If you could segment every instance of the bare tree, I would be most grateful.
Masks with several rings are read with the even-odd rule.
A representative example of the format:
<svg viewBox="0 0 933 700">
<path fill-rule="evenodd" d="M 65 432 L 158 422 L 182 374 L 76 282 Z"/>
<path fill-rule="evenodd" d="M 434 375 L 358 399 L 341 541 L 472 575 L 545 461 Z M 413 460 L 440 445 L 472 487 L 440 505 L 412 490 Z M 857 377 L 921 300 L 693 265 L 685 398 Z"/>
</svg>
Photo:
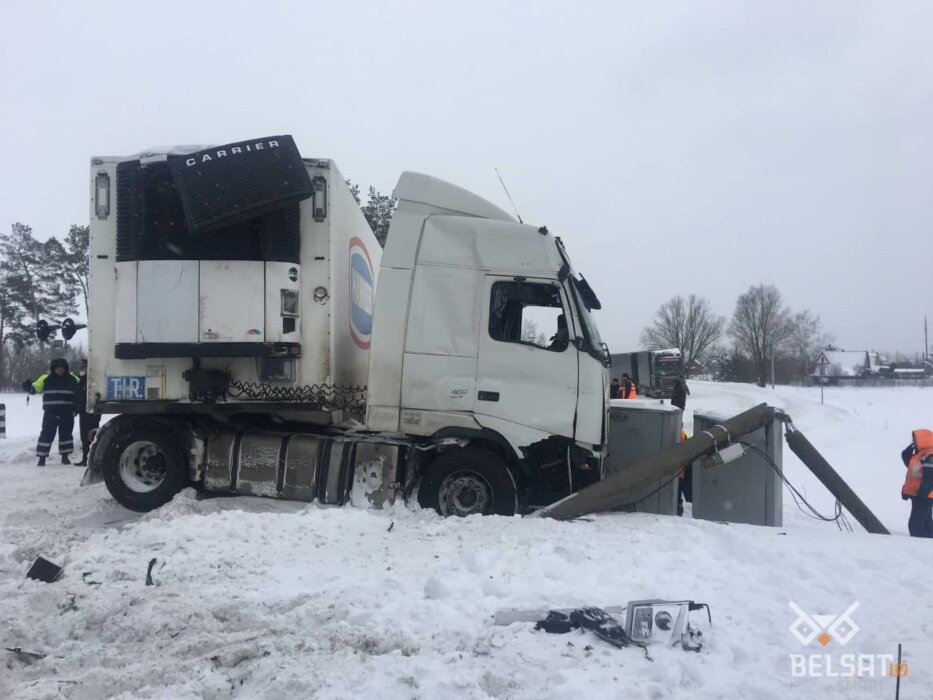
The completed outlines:
<svg viewBox="0 0 933 700">
<path fill-rule="evenodd" d="M 713 314 L 709 301 L 705 298 L 692 294 L 686 299 L 678 295 L 669 300 L 656 311 L 652 324 L 646 327 L 641 334 L 641 343 L 649 349 L 679 348 L 683 356 L 684 365 L 688 369 L 694 361 L 703 362 L 722 336 L 726 318 Z"/>
<path fill-rule="evenodd" d="M 548 344 L 548 339 L 545 333 L 541 331 L 538 322 L 531 318 L 524 318 L 522 322 L 521 341 L 526 342 L 533 343 L 545 348 Z"/>
<path fill-rule="evenodd" d="M 792 333 L 793 325 L 791 313 L 783 304 L 780 292 L 774 285 L 761 285 L 751 287 L 738 298 L 729 331 L 735 340 L 737 348 L 752 360 L 758 372 L 758 385 L 764 386 L 766 374 L 766 360 L 784 349 Z"/>
<path fill-rule="evenodd" d="M 796 379 L 801 380 L 809 376 L 814 359 L 818 352 L 831 345 L 833 336 L 823 329 L 820 317 L 812 314 L 808 309 L 797 313 L 793 315 L 791 332 L 787 345 L 794 358 Z"/>
<path fill-rule="evenodd" d="M 524 318 L 522 321 L 521 340 L 525 342 L 535 342 L 539 335 L 539 327 L 536 321 L 530 318 Z"/>
</svg>

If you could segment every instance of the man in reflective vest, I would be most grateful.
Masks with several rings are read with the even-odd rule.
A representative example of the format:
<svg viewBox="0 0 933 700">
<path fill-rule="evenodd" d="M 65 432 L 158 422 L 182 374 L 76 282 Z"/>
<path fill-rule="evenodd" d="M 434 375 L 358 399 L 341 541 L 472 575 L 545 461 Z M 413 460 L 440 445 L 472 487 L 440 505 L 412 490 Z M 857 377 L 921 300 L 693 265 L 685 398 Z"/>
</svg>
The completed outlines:
<svg viewBox="0 0 933 700">
<path fill-rule="evenodd" d="M 933 538 L 933 431 L 922 429 L 914 430 L 912 442 L 902 453 L 902 458 L 907 468 L 907 473 L 902 490 L 902 498 L 911 500 L 911 512 L 908 524 L 910 536 Z"/>
<path fill-rule="evenodd" d="M 29 394 L 43 393 L 43 422 L 36 450 L 39 465 L 44 467 L 57 431 L 59 450 L 62 464 L 70 464 L 69 456 L 73 450 L 73 437 L 74 417 L 78 409 L 78 397 L 79 377 L 69 372 L 68 362 L 63 357 L 51 360 L 49 371 L 43 374 L 35 381 L 28 380 L 24 381 L 22 387 Z"/>
<path fill-rule="evenodd" d="M 621 398 L 626 399 L 633 399 L 637 398 L 637 390 L 634 382 L 627 373 L 623 373 L 622 377 L 621 392 Z"/>
</svg>

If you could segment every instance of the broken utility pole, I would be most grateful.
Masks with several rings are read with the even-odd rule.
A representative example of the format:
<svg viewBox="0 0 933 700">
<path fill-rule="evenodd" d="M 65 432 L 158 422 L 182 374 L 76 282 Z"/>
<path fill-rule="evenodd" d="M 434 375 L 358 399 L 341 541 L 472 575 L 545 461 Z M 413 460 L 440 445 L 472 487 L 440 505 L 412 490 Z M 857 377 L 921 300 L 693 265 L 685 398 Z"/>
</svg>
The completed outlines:
<svg viewBox="0 0 933 700">
<path fill-rule="evenodd" d="M 765 404 L 760 404 L 656 455 L 648 457 L 625 471 L 603 480 L 534 513 L 533 516 L 566 520 L 590 513 L 604 512 L 625 504 L 634 490 L 667 477 L 674 478 L 681 468 L 699 458 L 729 444 L 777 419 L 785 422 L 785 436 L 788 446 L 841 504 L 871 534 L 891 534 L 882 523 L 796 427 L 788 415 Z"/>
<path fill-rule="evenodd" d="M 852 490 L 802 433 L 790 424 L 785 432 L 785 438 L 788 446 L 832 494 L 853 516 L 869 533 L 890 535 L 889 531 Z"/>
</svg>

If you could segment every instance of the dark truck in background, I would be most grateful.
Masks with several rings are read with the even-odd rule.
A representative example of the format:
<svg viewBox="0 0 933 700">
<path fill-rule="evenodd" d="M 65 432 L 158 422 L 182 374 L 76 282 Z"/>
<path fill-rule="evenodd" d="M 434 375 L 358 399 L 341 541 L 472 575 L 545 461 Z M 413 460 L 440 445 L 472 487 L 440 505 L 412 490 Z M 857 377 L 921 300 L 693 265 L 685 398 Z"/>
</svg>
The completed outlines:
<svg viewBox="0 0 933 700">
<path fill-rule="evenodd" d="M 649 350 L 612 354 L 611 376 L 621 378 L 623 373 L 628 373 L 636 385 L 639 395 L 660 398 L 667 398 L 671 397 L 676 378 L 684 380 L 684 368 L 682 354 L 678 348 L 659 350 Z"/>
</svg>

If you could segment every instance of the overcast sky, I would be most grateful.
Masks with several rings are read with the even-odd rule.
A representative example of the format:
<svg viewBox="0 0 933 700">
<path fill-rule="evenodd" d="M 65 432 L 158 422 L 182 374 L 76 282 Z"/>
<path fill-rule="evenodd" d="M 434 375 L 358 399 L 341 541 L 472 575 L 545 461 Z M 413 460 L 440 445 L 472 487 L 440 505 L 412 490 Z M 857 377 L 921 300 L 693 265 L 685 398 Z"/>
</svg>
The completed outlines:
<svg viewBox="0 0 933 700">
<path fill-rule="evenodd" d="M 923 314 L 933 312 L 930 258 L 933 224 L 933 3 L 886 1 L 726 2 L 384 2 L 4 2 L 0 5 L 0 90 L 4 104 L 0 117 L 0 227 L 22 220 L 42 239 L 88 220 L 89 159 L 93 155 L 123 155 L 166 144 L 217 144 L 274 134 L 293 134 L 303 155 L 332 158 L 353 181 L 390 192 L 402 170 L 419 170 L 457 183 L 511 210 L 493 169 L 499 167 L 523 219 L 562 235 L 574 262 L 604 301 L 597 320 L 613 352 L 638 348 L 638 336 L 659 305 L 677 293 L 706 295 L 720 315 L 731 316 L 737 296 L 753 284 L 774 283 L 791 309 L 814 311 L 844 349 L 923 350 Z"/>
</svg>

